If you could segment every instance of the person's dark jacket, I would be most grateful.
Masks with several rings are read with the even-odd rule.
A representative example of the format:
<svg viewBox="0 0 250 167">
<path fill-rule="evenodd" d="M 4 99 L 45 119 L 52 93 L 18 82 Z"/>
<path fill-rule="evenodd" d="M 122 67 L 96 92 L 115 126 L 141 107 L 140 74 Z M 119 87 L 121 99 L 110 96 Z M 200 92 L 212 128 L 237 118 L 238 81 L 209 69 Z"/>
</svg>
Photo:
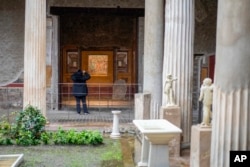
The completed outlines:
<svg viewBox="0 0 250 167">
<path fill-rule="evenodd" d="M 92 77 L 86 72 L 83 73 L 81 70 L 78 70 L 78 71 L 74 73 L 71 77 L 72 81 L 73 79 L 73 83 L 72 94 L 75 96 L 81 97 L 82 96 L 87 96 L 88 94 L 88 89 L 86 84 L 86 80 L 90 79 Z"/>
</svg>

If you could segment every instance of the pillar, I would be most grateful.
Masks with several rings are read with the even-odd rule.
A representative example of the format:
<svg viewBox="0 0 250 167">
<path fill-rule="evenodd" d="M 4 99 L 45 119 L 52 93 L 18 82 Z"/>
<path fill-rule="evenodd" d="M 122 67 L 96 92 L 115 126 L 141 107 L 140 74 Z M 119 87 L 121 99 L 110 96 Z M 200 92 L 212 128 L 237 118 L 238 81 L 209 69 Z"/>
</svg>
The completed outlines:
<svg viewBox="0 0 250 167">
<path fill-rule="evenodd" d="M 113 111 L 112 110 L 113 116 L 113 125 L 112 132 L 110 136 L 111 138 L 116 139 L 120 138 L 121 136 L 119 130 L 119 117 L 121 113 L 122 112 L 117 110 Z"/>
<path fill-rule="evenodd" d="M 183 142 L 190 142 L 191 127 L 192 121 L 191 117 L 192 113 L 192 97 L 193 57 L 194 16 L 194 0 L 168 0 L 165 5 L 165 27 L 164 50 L 163 75 L 163 90 L 165 85 L 166 75 L 168 74 L 172 74 L 173 78 L 177 78 L 177 81 L 173 82 L 173 86 L 175 97 L 175 101 L 177 105 L 181 107 L 181 127 L 183 131 Z M 164 106 L 166 103 L 166 96 L 163 92 L 162 103 Z"/>
<path fill-rule="evenodd" d="M 138 33 L 138 43 L 137 47 L 138 51 L 138 60 L 137 58 L 138 62 L 137 64 L 138 78 L 138 83 L 140 84 L 138 90 L 138 92 L 142 92 L 143 90 L 142 91 L 143 79 L 143 70 L 144 54 L 144 27 L 145 29 L 144 25 L 145 25 L 144 17 L 139 17 L 138 20 L 138 31 L 137 29 Z"/>
<path fill-rule="evenodd" d="M 229 167 L 229 160 L 230 150 L 250 150 L 250 82 L 250 52 L 249 48 L 250 38 L 250 14 L 249 12 L 250 0 L 219 0 L 218 3 L 217 26 L 216 51 L 215 77 L 214 84 L 213 109 L 212 132 L 211 154 L 210 167 Z"/>
<path fill-rule="evenodd" d="M 143 87 L 143 92 L 148 92 L 152 94 L 152 100 L 161 105 L 162 87 L 162 69 L 163 47 L 163 37 L 164 17 L 163 19 L 164 13 L 164 0 L 145 0 L 145 35 L 144 39 L 145 43 L 144 44 L 144 64 L 143 70 L 144 68 Z"/>
<path fill-rule="evenodd" d="M 24 108 L 29 104 L 40 109 L 42 113 L 46 116 L 46 1 L 36 0 L 25 0 L 25 33 L 24 56 L 24 85 L 23 100 L 23 104 Z"/>
</svg>

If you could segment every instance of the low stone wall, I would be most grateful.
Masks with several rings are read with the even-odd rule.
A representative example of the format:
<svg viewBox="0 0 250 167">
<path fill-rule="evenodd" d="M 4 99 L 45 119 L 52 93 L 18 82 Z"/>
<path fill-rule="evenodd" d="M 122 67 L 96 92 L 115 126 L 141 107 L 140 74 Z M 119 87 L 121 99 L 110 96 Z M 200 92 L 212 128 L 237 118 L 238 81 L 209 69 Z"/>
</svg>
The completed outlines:
<svg viewBox="0 0 250 167">
<path fill-rule="evenodd" d="M 1 88 L 0 89 L 0 109 L 5 109 L 3 110 L 9 109 L 7 110 L 14 108 L 12 109 L 18 108 L 22 108 L 23 98 L 23 89 L 21 88 L 13 88 L 3 87 Z"/>
</svg>

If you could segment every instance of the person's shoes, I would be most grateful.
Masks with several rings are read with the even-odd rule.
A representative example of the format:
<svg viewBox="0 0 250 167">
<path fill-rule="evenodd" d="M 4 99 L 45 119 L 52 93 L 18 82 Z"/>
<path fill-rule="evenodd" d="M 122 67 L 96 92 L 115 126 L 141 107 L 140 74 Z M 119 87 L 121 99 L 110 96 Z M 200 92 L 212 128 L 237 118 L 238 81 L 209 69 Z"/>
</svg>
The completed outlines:
<svg viewBox="0 0 250 167">
<path fill-rule="evenodd" d="M 84 112 L 84 115 L 88 115 L 90 113 L 88 112 Z"/>
<path fill-rule="evenodd" d="M 80 115 L 82 114 L 80 112 L 76 112 Z"/>
</svg>

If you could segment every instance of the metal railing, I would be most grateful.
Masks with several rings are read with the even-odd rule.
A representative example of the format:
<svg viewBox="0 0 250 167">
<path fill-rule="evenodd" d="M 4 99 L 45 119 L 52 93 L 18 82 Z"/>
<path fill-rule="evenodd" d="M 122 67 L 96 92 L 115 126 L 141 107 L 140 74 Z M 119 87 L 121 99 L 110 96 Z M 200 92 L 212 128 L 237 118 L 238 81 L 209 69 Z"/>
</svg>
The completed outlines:
<svg viewBox="0 0 250 167">
<path fill-rule="evenodd" d="M 139 92 L 141 90 L 141 86 L 138 84 L 132 84 L 120 85 L 97 83 L 88 83 L 88 89 L 87 104 L 90 110 L 93 114 L 91 117 L 92 121 L 96 122 L 100 121 L 112 121 L 112 115 L 110 111 L 115 109 L 118 110 L 122 110 L 124 115 L 121 114 L 121 123 L 125 119 L 127 121 L 131 121 L 134 116 L 134 94 Z M 47 92 L 46 104 L 47 106 L 47 116 L 50 120 L 54 121 L 58 121 L 62 120 L 67 121 L 83 121 L 83 119 L 79 119 L 79 116 L 75 115 L 75 100 L 72 94 L 72 83 L 60 83 L 55 87 L 55 91 L 48 87 Z M 0 87 L 0 115 L 10 115 L 10 113 L 14 111 L 18 111 L 22 110 L 23 106 L 23 88 L 21 83 L 18 87 L 16 83 L 14 87 Z M 119 86 L 126 89 L 122 91 L 119 91 Z"/>
<path fill-rule="evenodd" d="M 132 104 L 133 106 L 134 98 L 134 94 L 139 92 L 140 88 L 140 85 L 136 84 L 119 84 L 113 85 L 115 84 L 99 83 L 88 83 L 87 86 L 88 86 L 88 90 L 87 103 L 90 108 L 95 107 L 99 108 L 108 107 L 106 108 L 115 107 L 121 108 L 124 107 L 131 107 Z M 61 97 L 61 107 L 70 106 L 72 106 L 72 101 L 74 104 L 74 97 L 72 94 L 72 83 L 61 83 L 63 84 L 59 84 L 59 97 Z"/>
</svg>

